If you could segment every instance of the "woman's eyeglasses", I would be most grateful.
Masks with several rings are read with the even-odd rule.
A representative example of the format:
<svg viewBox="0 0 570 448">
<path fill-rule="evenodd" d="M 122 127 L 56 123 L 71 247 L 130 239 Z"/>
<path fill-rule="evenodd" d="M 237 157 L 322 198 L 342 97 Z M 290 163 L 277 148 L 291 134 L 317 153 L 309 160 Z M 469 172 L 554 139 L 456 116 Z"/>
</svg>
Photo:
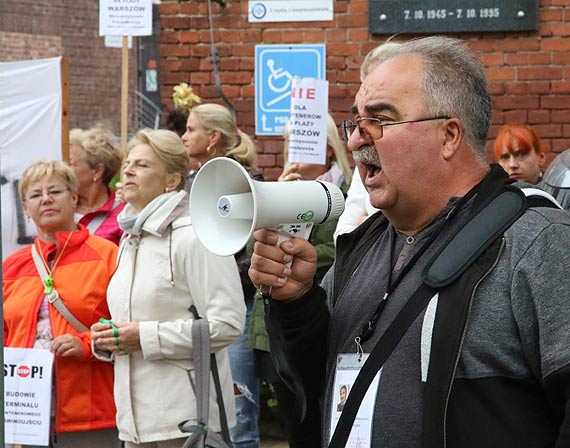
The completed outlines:
<svg viewBox="0 0 570 448">
<path fill-rule="evenodd" d="M 69 191 L 69 188 L 59 187 L 49 188 L 47 191 L 38 192 L 40 191 L 35 191 L 24 199 L 28 202 L 39 202 L 43 198 L 45 194 L 52 199 L 57 199 L 63 196 L 66 191 Z"/>
</svg>

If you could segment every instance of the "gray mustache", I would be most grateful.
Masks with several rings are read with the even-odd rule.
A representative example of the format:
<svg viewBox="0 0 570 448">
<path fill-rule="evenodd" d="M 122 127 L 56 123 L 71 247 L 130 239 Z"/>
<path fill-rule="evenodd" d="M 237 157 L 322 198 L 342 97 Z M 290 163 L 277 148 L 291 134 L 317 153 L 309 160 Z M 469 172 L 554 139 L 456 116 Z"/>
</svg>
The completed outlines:
<svg viewBox="0 0 570 448">
<path fill-rule="evenodd" d="M 379 167 L 381 166 L 379 158 L 375 148 L 369 146 L 354 152 L 353 151 L 352 155 L 354 159 L 357 163 L 374 165 Z"/>
</svg>

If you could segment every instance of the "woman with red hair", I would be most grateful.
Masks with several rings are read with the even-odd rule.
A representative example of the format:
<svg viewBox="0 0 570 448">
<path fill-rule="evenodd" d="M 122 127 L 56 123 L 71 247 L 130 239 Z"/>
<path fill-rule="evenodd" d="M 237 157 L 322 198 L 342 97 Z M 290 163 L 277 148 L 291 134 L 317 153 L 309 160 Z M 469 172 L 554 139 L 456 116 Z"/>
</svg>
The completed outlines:
<svg viewBox="0 0 570 448">
<path fill-rule="evenodd" d="M 535 129 L 528 125 L 524 124 L 507 124 L 501 128 L 494 144 L 493 150 L 495 159 L 509 175 L 511 179 L 528 182 L 534 184 L 538 183 L 542 177 L 542 171 L 548 149 L 541 141 Z"/>
</svg>

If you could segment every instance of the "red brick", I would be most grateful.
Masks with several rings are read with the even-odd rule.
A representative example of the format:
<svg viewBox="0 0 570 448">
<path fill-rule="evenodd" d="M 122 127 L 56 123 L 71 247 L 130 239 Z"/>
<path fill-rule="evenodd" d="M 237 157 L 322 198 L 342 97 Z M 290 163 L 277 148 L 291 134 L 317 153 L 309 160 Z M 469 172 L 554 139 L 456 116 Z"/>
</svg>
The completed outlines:
<svg viewBox="0 0 570 448">
<path fill-rule="evenodd" d="M 500 95 L 504 94 L 506 90 L 505 83 L 503 82 L 491 82 L 489 85 L 489 89 L 491 94 L 494 95 Z"/>
<path fill-rule="evenodd" d="M 325 34 L 323 30 L 308 30 L 303 32 L 303 41 L 308 44 L 311 43 L 320 43 L 324 42 L 324 38 Z"/>
<path fill-rule="evenodd" d="M 549 109 L 564 109 L 568 110 L 570 106 L 570 95 L 558 95 L 556 96 L 549 96 L 541 98 L 541 107 Z"/>
<path fill-rule="evenodd" d="M 517 65 L 547 65 L 551 63 L 551 55 L 548 53 L 539 53 L 535 52 L 531 53 L 524 53 L 510 53 L 506 54 L 506 64 L 510 66 Z"/>
<path fill-rule="evenodd" d="M 169 29 L 188 29 L 190 25 L 189 19 L 185 17 L 176 17 L 164 16 L 160 18 L 160 24 L 162 28 Z"/>
<path fill-rule="evenodd" d="M 562 21 L 563 17 L 563 11 L 561 10 L 543 10 L 541 11 L 540 12 L 540 21 L 543 22 L 558 22 Z"/>
<path fill-rule="evenodd" d="M 193 15 L 202 13 L 201 12 L 200 8 L 200 4 L 201 3 L 189 1 L 191 2 L 184 2 L 179 5 L 179 10 L 180 14 Z"/>
<path fill-rule="evenodd" d="M 535 127 L 540 137 L 543 138 L 558 137 L 562 136 L 562 126 L 558 124 L 550 124 L 546 125 L 542 124 L 540 125 L 536 125 Z"/>
<path fill-rule="evenodd" d="M 182 59 L 180 62 L 180 70 L 189 71 L 194 71 L 198 69 L 200 61 L 196 58 L 185 58 L 187 59 Z"/>
<path fill-rule="evenodd" d="M 500 110 L 521 109 L 535 109 L 539 107 L 539 97 L 535 95 L 503 95 L 505 96 L 495 97 L 494 100 L 494 104 L 496 108 Z"/>
<path fill-rule="evenodd" d="M 274 44 L 279 43 L 277 44 L 285 43 L 283 33 L 282 31 L 271 31 L 267 30 L 262 33 L 262 42 L 265 44 Z"/>
<path fill-rule="evenodd" d="M 493 42 L 493 49 L 496 51 L 503 51 L 507 52 L 509 51 L 514 52 L 539 50 L 540 45 L 537 39 L 533 38 L 527 38 L 525 39 L 500 39 Z"/>
<path fill-rule="evenodd" d="M 200 42 L 200 38 L 199 33 L 198 33 L 194 31 L 180 31 L 180 42 L 183 44 L 187 44 L 196 43 Z"/>
<path fill-rule="evenodd" d="M 160 42 L 163 43 L 176 43 L 180 42 L 180 32 L 176 31 L 162 31 L 160 35 Z"/>
<path fill-rule="evenodd" d="M 221 81 L 223 85 L 228 84 L 248 84 L 252 82 L 253 74 L 248 72 L 226 72 L 221 74 Z"/>
<path fill-rule="evenodd" d="M 550 123 L 551 121 L 551 112 L 547 110 L 531 110 L 529 111 L 528 112 L 528 123 L 531 124 L 537 124 Z"/>
<path fill-rule="evenodd" d="M 368 27 L 368 15 L 366 14 L 359 15 L 353 14 L 355 15 L 348 15 L 342 16 L 342 15 L 338 17 L 338 26 L 342 28 L 349 28 Z"/>
<path fill-rule="evenodd" d="M 570 149 L 570 138 L 566 138 L 568 139 L 559 139 L 553 140 L 552 144 L 551 145 L 551 150 L 560 153 L 567 149 Z"/>
<path fill-rule="evenodd" d="M 570 39 L 554 38 L 550 39 L 543 39 L 541 42 L 541 49 L 544 51 L 570 51 Z"/>
<path fill-rule="evenodd" d="M 349 6 L 348 10 L 349 14 L 362 13 L 368 13 L 368 1 L 360 0 L 351 0 L 349 4 Z"/>
<path fill-rule="evenodd" d="M 368 41 L 370 35 L 367 29 L 350 29 L 348 32 L 348 38 L 349 42 L 363 42 Z"/>
<path fill-rule="evenodd" d="M 487 68 L 485 71 L 487 77 L 489 81 L 508 80 L 515 80 L 515 69 L 506 67 L 504 68 Z"/>
<path fill-rule="evenodd" d="M 506 93 L 513 94 L 548 94 L 550 91 L 550 83 L 545 81 L 538 81 L 530 82 L 518 82 L 506 83 Z"/>
<path fill-rule="evenodd" d="M 570 93 L 570 81 L 553 81 L 551 85 L 552 85 L 551 93 Z M 568 121 L 570 122 L 570 115 Z M 570 103 L 569 106 L 570 108 Z"/>
<path fill-rule="evenodd" d="M 180 11 L 180 5 L 176 3 L 173 3 L 163 2 L 158 5 L 158 10 L 161 16 L 162 15 L 174 15 L 179 13 Z"/>
<path fill-rule="evenodd" d="M 512 110 L 508 111 L 504 111 L 504 119 L 505 123 L 526 123 L 528 120 L 527 115 L 527 111 L 525 110 Z"/>
<path fill-rule="evenodd" d="M 522 68 L 522 67 L 517 70 L 518 79 L 523 80 L 555 80 L 562 79 L 563 73 L 562 68 L 552 67 L 528 68 Z"/>
<path fill-rule="evenodd" d="M 347 30 L 341 29 L 329 29 L 325 31 L 325 41 L 328 42 L 346 42 L 348 38 L 347 35 Z"/>
<path fill-rule="evenodd" d="M 554 123 L 568 123 L 569 119 L 568 116 L 569 112 L 566 110 L 552 110 L 551 113 L 551 122 Z"/>
<path fill-rule="evenodd" d="M 349 56 L 354 54 L 355 49 L 355 45 L 350 43 L 344 44 L 333 43 L 328 45 L 327 46 L 327 56 Z"/>
<path fill-rule="evenodd" d="M 481 55 L 481 60 L 484 66 L 488 67 L 491 66 L 500 66 L 505 65 L 505 55 L 502 53 L 491 53 L 489 54 L 485 54 Z"/>
</svg>

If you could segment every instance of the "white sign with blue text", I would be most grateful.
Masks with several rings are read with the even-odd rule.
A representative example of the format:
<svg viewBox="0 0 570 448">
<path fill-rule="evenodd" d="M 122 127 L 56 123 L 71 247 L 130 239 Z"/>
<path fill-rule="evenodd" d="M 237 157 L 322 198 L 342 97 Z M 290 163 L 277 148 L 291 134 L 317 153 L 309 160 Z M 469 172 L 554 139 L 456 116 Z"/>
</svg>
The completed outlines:
<svg viewBox="0 0 570 448">
<path fill-rule="evenodd" d="M 282 135 L 286 124 L 289 120 L 291 103 L 291 90 L 294 78 L 308 78 L 325 79 L 326 72 L 325 63 L 325 44 L 316 44 L 314 45 L 255 45 L 255 127 L 257 135 Z"/>
<path fill-rule="evenodd" d="M 311 21 L 329 21 L 333 20 L 334 11 L 333 0 L 249 0 L 248 5 L 248 18 L 249 22 L 288 22 Z"/>
</svg>

